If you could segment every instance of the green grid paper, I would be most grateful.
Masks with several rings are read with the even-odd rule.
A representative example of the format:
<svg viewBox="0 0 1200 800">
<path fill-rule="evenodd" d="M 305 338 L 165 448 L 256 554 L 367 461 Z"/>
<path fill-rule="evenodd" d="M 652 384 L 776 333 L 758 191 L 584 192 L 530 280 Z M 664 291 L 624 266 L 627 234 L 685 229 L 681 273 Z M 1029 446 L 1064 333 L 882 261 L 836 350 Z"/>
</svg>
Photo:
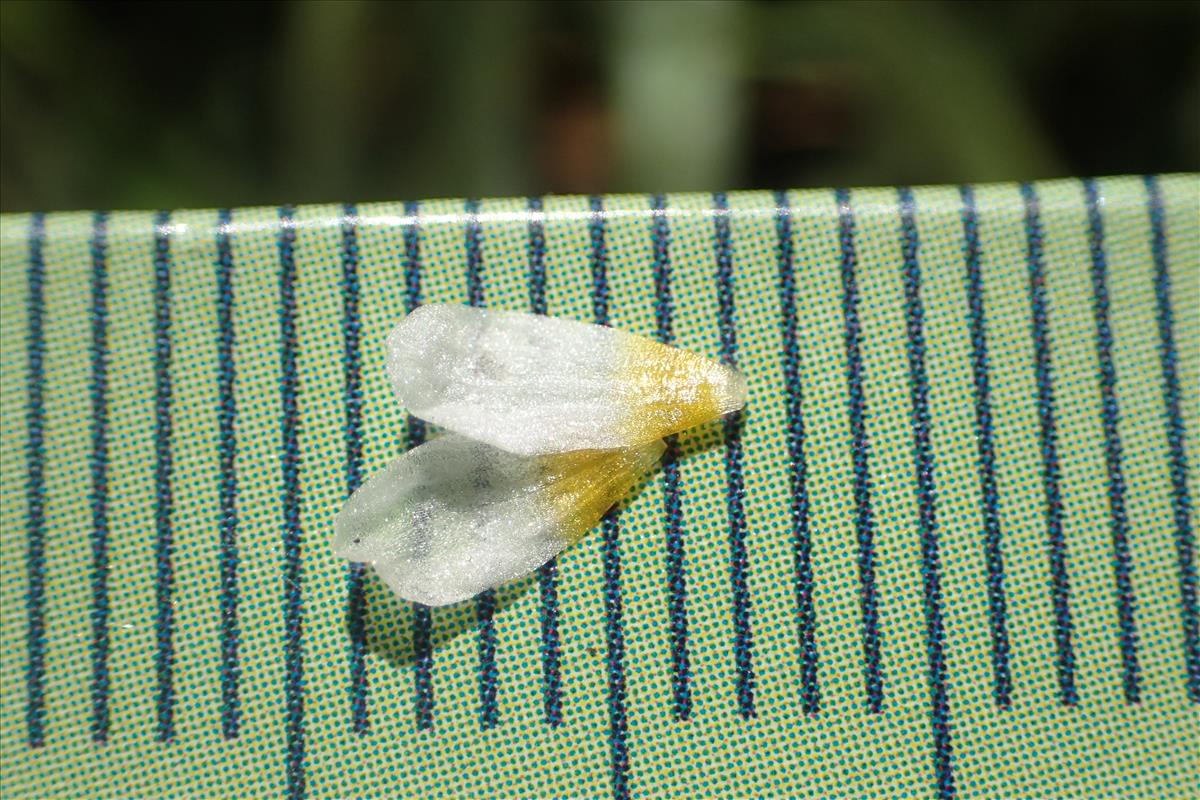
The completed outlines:
<svg viewBox="0 0 1200 800">
<path fill-rule="evenodd" d="M 236 740 L 222 738 L 219 661 L 217 212 L 176 211 L 170 225 L 174 741 L 160 743 L 156 728 L 154 215 L 119 212 L 108 217 L 107 273 L 110 730 L 106 744 L 92 742 L 91 213 L 44 217 L 45 742 L 27 742 L 30 215 L 1 218 L 3 343 L 2 732 L 4 797 L 278 796 L 287 793 L 283 588 L 278 209 L 233 210 L 241 729 Z M 1189 698 L 1148 185 L 1139 177 L 1100 180 L 1142 699 L 1126 703 L 1122 682 L 1087 211 L 1080 181 L 1038 183 L 1079 705 L 1059 703 L 1023 201 L 1015 184 L 976 187 L 1013 681 L 1011 709 L 998 708 L 994 694 L 960 192 L 954 187 L 916 189 L 955 787 L 961 797 L 1194 797 L 1200 766 L 1200 702 Z M 739 358 L 752 386 L 743 439 L 756 717 L 738 715 L 724 454 L 718 426 L 685 433 L 681 466 L 693 710 L 690 721 L 673 719 L 662 483 L 656 476 L 622 513 L 620 536 L 630 790 L 635 797 L 927 797 L 936 795 L 898 202 L 893 188 L 852 191 L 882 646 L 883 714 L 869 713 L 864 686 L 837 208 L 833 191 L 790 192 L 821 711 L 803 714 L 788 465 L 775 197 L 762 191 L 729 195 Z M 352 730 L 345 566 L 330 554 L 331 522 L 345 496 L 341 206 L 298 208 L 296 238 L 304 685 L 304 791 L 308 797 L 612 797 L 602 541 L 595 532 L 559 559 L 563 724 L 552 728 L 543 717 L 539 594 L 533 577 L 500 589 L 496 622 L 499 725 L 481 730 L 474 604 L 433 612 L 433 730 L 416 728 L 411 608 L 368 581 L 369 733 Z M 404 205 L 377 202 L 358 207 L 364 469 L 370 475 L 403 451 L 405 420 L 383 376 L 383 338 L 404 312 Z M 1200 420 L 1200 178 L 1161 177 L 1189 497 L 1200 499 L 1195 442 Z M 667 197 L 676 344 L 712 356 L 719 350 L 713 198 L 705 194 Z M 611 324 L 650 336 L 656 330 L 649 198 L 605 198 Z M 593 308 L 588 198 L 545 198 L 548 313 L 591 322 Z M 527 201 L 486 200 L 480 210 L 486 305 L 529 309 Z M 421 276 L 424 301 L 466 302 L 463 203 L 421 203 Z"/>
</svg>

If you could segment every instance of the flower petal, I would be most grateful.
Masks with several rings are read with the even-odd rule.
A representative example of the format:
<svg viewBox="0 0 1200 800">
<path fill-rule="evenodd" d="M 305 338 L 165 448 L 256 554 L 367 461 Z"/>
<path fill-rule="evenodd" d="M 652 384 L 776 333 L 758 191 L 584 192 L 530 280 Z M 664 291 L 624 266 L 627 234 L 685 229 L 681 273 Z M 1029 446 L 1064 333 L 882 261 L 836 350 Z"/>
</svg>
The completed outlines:
<svg viewBox="0 0 1200 800">
<path fill-rule="evenodd" d="M 530 455 L 581 449 L 607 449 L 634 446 L 654 441 L 742 408 L 747 392 L 745 377 L 734 367 L 642 337 L 606 327 L 530 314 L 445 305 L 425 305 L 408 315 L 387 338 L 387 371 L 399 399 L 412 415 L 514 453 Z"/>
<path fill-rule="evenodd" d="M 533 457 L 519 456 L 455 434 L 446 434 L 412 450 L 369 479 L 352 495 L 335 519 L 334 553 L 345 559 L 371 564 L 384 582 L 405 599 L 436 607 L 454 603 L 528 574 L 584 535 L 660 459 L 665 446 L 658 441 L 630 450 L 584 451 Z"/>
</svg>

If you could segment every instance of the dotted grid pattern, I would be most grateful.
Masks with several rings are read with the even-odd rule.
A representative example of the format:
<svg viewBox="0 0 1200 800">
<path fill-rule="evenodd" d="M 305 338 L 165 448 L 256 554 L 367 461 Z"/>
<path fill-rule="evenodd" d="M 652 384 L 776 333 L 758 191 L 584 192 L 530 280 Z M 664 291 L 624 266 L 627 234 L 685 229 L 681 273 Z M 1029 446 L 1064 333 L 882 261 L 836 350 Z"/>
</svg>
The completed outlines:
<svg viewBox="0 0 1200 800">
<path fill-rule="evenodd" d="M 3 405 L 0 694 L 5 797 L 82 796 L 677 796 L 1191 796 L 1200 760 L 1200 665 L 1197 661 L 1194 538 L 1200 404 L 1200 182 L 1195 175 L 992 186 L 637 197 L 524 199 L 151 213 L 12 215 L 2 217 Z M 357 575 L 328 551 L 332 519 L 358 474 L 371 475 L 424 434 L 393 401 L 383 373 L 383 337 L 413 302 L 469 302 L 485 305 L 596 320 L 738 362 L 750 378 L 751 401 L 738 426 L 718 423 L 680 435 L 673 478 L 657 473 L 551 570 L 497 590 L 489 602 L 428 611 L 394 599 L 371 574 Z"/>
</svg>

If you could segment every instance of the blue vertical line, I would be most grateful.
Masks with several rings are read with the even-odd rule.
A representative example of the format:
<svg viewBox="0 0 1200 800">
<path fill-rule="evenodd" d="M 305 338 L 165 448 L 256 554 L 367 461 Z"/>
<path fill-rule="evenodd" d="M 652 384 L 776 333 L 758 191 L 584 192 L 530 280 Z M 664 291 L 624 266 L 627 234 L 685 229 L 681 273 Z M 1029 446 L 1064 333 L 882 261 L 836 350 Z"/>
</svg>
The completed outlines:
<svg viewBox="0 0 1200 800">
<path fill-rule="evenodd" d="M 685 556 L 678 458 L 679 452 L 677 436 L 672 435 L 665 439 L 666 448 L 662 464 L 664 495 L 664 521 L 666 546 L 673 699 L 673 713 L 678 720 L 689 720 L 692 708 L 686 591 Z M 666 198 L 657 193 L 650 198 L 656 326 L 657 339 L 665 344 L 673 344 L 670 245 L 670 230 Z"/>
<path fill-rule="evenodd" d="M 1043 235 L 1040 218 L 1040 203 L 1034 187 L 1027 183 L 1021 186 L 1024 208 L 1032 316 L 1032 329 L 1036 358 L 1035 367 L 1042 456 L 1042 473 L 1046 506 L 1046 522 L 1052 583 L 1051 588 L 1055 617 L 1054 624 L 1060 701 L 1065 705 L 1074 705 L 1078 700 L 1074 677 L 1075 662 L 1072 644 L 1072 625 L 1070 611 L 1069 584 L 1063 523 L 1063 508 L 1059 483 L 1060 468 L 1058 460 L 1048 313 L 1043 262 Z"/>
<path fill-rule="evenodd" d="M 347 498 L 362 484 L 363 466 L 361 356 L 360 348 L 361 322 L 359 310 L 360 289 L 357 208 L 352 204 L 345 204 L 342 209 L 341 244 L 343 319 L 343 351 Z M 350 675 L 349 697 L 352 727 L 356 734 L 366 734 L 369 730 L 368 680 L 366 660 L 367 639 L 366 622 L 365 564 L 351 563 L 347 569 L 347 622 L 350 639 L 349 667 Z"/>
<path fill-rule="evenodd" d="M 173 597 L 172 460 L 171 447 L 172 425 L 172 389 L 170 372 L 172 357 L 170 275 L 171 271 L 170 238 L 170 211 L 159 211 L 155 217 L 155 304 L 155 432 L 156 618 L 157 734 L 160 741 L 169 742 L 174 739 L 174 612 Z"/>
<path fill-rule="evenodd" d="M 538 569 L 538 580 L 541 599 L 541 649 L 543 681 L 543 708 L 546 722 L 554 728 L 562 723 L 562 691 L 557 568 L 557 558 L 552 558 Z M 543 201 L 537 196 L 528 199 L 528 279 L 531 311 L 536 314 L 545 314 L 547 310 L 545 261 L 545 239 Z"/>
<path fill-rule="evenodd" d="M 613 796 L 618 800 L 626 800 L 631 796 L 629 781 L 630 761 L 627 743 L 628 721 L 626 706 L 626 682 L 624 668 L 625 643 L 623 629 L 623 608 L 620 584 L 621 578 L 620 549 L 620 524 L 617 512 L 615 508 L 602 518 L 602 546 L 604 569 L 604 604 L 605 608 L 610 728 L 611 771 Z"/>
<path fill-rule="evenodd" d="M 865 671 L 865 684 L 869 708 L 874 713 L 881 713 L 883 704 L 883 682 L 876 582 L 873 520 L 870 500 L 869 443 L 865 422 L 865 403 L 860 346 L 861 330 L 858 310 L 857 263 L 854 214 L 849 189 L 836 189 L 835 194 L 838 210 L 841 278 L 843 290 L 844 335 L 847 358 L 847 378 L 849 397 L 849 419 L 852 438 L 852 455 L 860 588 L 861 618 Z"/>
<path fill-rule="evenodd" d="M 746 719 L 755 717 L 754 691 L 753 640 L 751 617 L 751 600 L 747 576 L 749 568 L 746 541 L 748 530 L 744 507 L 743 445 L 742 440 L 743 414 L 738 410 L 723 420 L 730 547 L 730 569 L 733 606 L 734 638 L 734 658 L 736 670 L 736 692 L 740 716 Z M 718 324 L 720 335 L 720 355 L 723 362 L 737 368 L 737 352 L 732 239 L 729 207 L 726 193 L 720 192 L 713 195 L 714 213 L 716 277 L 718 300 Z"/>
<path fill-rule="evenodd" d="M 923 582 L 932 730 L 934 747 L 934 768 L 939 797 L 949 798 L 955 795 L 950 716 L 947 685 L 947 668 L 944 650 L 943 600 L 941 587 L 939 541 L 936 517 L 936 468 L 931 439 L 931 422 L 925 356 L 924 313 L 920 293 L 919 241 L 915 216 L 915 203 L 911 189 L 903 187 L 898 190 L 900 210 L 905 293 L 905 310 L 908 338 L 908 352 L 921 553 L 921 569 Z"/>
<path fill-rule="evenodd" d="M 91 277 L 91 346 L 92 378 L 90 390 L 92 419 L 91 424 L 92 447 L 90 463 L 91 479 L 90 505 L 92 518 L 91 541 L 93 558 L 92 571 L 92 717 L 91 724 L 93 741 L 104 743 L 107 739 L 110 721 L 109 706 L 109 608 L 108 585 L 109 563 L 108 474 L 108 402 L 107 367 L 109 355 L 107 338 L 108 320 L 107 234 L 108 216 L 106 212 L 96 212 L 93 216 L 92 238 L 90 245 L 92 266 Z"/>
<path fill-rule="evenodd" d="M 631 796 L 629 781 L 630 760 L 627 741 L 628 723 L 626 700 L 626 682 L 624 662 L 625 649 L 621 579 L 620 528 L 618 509 L 613 508 L 602 519 L 602 541 L 607 672 L 610 728 L 610 750 L 612 787 L 615 800 L 627 800 Z M 594 196 L 589 199 L 589 229 L 591 249 L 592 297 L 595 324 L 609 325 L 609 291 L 607 269 L 608 265 L 604 203 L 602 197 Z"/>
<path fill-rule="evenodd" d="M 415 697 L 415 713 L 418 730 L 430 730 L 433 726 L 433 715 L 434 699 L 432 679 L 432 623 L 431 608 L 420 603 L 413 603 L 413 628 L 412 637 L 415 665 L 414 689 Z M 409 448 L 420 445 L 412 443 L 413 439 L 410 435 Z"/>
<path fill-rule="evenodd" d="M 786 391 L 787 442 L 790 486 L 790 512 L 794 558 L 794 579 L 798 613 L 801 654 L 801 707 L 806 715 L 816 715 L 820 708 L 820 693 L 818 673 L 818 650 L 815 637 L 817 620 L 813 596 L 814 584 L 811 558 L 812 548 L 809 515 L 809 505 L 800 366 L 795 299 L 795 272 L 790 200 L 786 191 L 777 191 L 775 195 L 778 269 L 782 336 L 783 374 Z"/>
<path fill-rule="evenodd" d="M 497 700 L 498 670 L 496 663 L 496 642 L 495 623 L 496 599 L 495 590 L 489 589 L 481 593 L 476 599 L 476 619 L 479 626 L 479 685 L 482 729 L 487 730 L 497 726 L 499 718 Z M 466 223 L 465 244 L 467 263 L 467 291 L 469 304 L 474 307 L 483 307 L 485 303 L 479 201 L 474 199 L 468 199 L 464 206 Z"/>
<path fill-rule="evenodd" d="M 1168 448 L 1169 467 L 1177 559 L 1180 576 L 1181 606 L 1187 694 L 1192 702 L 1200 704 L 1200 614 L 1197 609 L 1197 579 L 1190 495 L 1187 481 L 1188 467 L 1185 450 L 1186 430 L 1181 410 L 1180 389 L 1177 367 L 1178 358 L 1175 344 L 1165 209 L 1160 185 L 1157 176 L 1144 176 L 1152 234 L 1152 250 L 1155 269 L 1155 288 Z"/>
<path fill-rule="evenodd" d="M 1107 285 L 1107 259 L 1105 250 L 1102 211 L 1103 199 L 1094 180 L 1084 180 L 1083 186 L 1088 215 L 1089 247 L 1091 255 L 1094 308 L 1097 332 L 1097 345 L 1100 369 L 1099 377 L 1110 512 L 1110 525 L 1113 542 L 1114 570 L 1124 697 L 1128 703 L 1137 703 L 1139 698 L 1137 639 L 1135 617 L 1135 601 L 1131 575 L 1132 567 L 1128 538 L 1128 522 L 1125 506 L 1125 490 L 1121 462 L 1121 448 L 1119 436 L 1119 408 L 1116 392 L 1117 377 L 1112 355 L 1113 341 L 1109 311 L 1110 303 Z"/>
<path fill-rule="evenodd" d="M 302 600 L 300 455 L 297 357 L 296 304 L 295 221 L 293 207 L 286 205 L 279 209 L 280 225 L 278 243 L 280 267 L 280 306 L 282 449 L 283 518 L 282 523 L 285 678 L 286 729 L 286 790 L 288 798 L 299 798 L 305 795 L 305 755 L 303 659 L 302 639 L 303 613 Z"/>
<path fill-rule="evenodd" d="M 469 305 L 473 307 L 484 307 L 485 301 L 483 275 L 482 234 L 479 216 L 480 202 L 476 199 L 467 199 L 464 204 L 465 220 L 465 249 L 467 264 L 466 286 Z"/>
<path fill-rule="evenodd" d="M 416 723 L 419 729 L 426 730 L 433 728 L 434 696 L 432 678 L 433 663 L 432 642 L 432 613 L 430 607 L 413 602 L 413 619 L 412 640 L 414 656 L 414 687 Z M 410 314 L 421 304 L 421 278 L 419 202 L 409 201 L 404 204 L 404 213 L 407 220 L 403 234 L 405 255 L 404 259 L 405 311 Z M 424 421 L 409 415 L 406 424 L 406 447 L 411 449 L 423 444 L 426 438 L 426 430 Z"/>
<path fill-rule="evenodd" d="M 592 195 L 589 199 L 589 233 L 591 250 L 590 255 L 592 275 L 592 298 L 594 321 L 597 325 L 610 325 L 608 269 L 606 214 L 603 197 Z"/>
<path fill-rule="evenodd" d="M 964 231 L 964 259 L 966 267 L 968 310 L 972 351 L 979 480 L 983 499 L 984 550 L 987 573 L 987 592 L 992 651 L 993 693 L 996 705 L 1001 708 L 1009 708 L 1011 704 L 1012 681 L 1009 661 L 1010 645 L 1008 630 L 1003 548 L 995 463 L 994 437 L 987 350 L 986 323 L 981 267 L 981 250 L 976 201 L 973 187 L 966 185 L 959 188 L 962 205 L 961 215 Z"/>
<path fill-rule="evenodd" d="M 44 359 L 45 267 L 43 249 L 45 238 L 45 214 L 36 213 L 31 216 L 28 238 L 27 306 L 28 310 L 27 435 L 27 563 L 28 583 L 27 606 L 27 642 L 28 656 L 26 681 L 27 701 L 26 716 L 27 740 L 30 747 L 40 747 L 44 744 L 45 624 L 45 548 L 44 423 Z"/>
<path fill-rule="evenodd" d="M 496 609 L 496 597 L 495 590 L 490 589 L 480 593 L 476 601 L 476 620 L 479 627 L 478 649 L 480 668 L 480 685 L 481 729 L 486 730 L 494 728 L 498 723 L 497 690 L 498 670 L 496 664 L 496 641 L 494 617 Z"/>
<path fill-rule="evenodd" d="M 529 197 L 528 202 L 528 276 L 530 307 L 533 313 L 543 315 L 547 313 L 545 255 L 546 248 L 543 199 L 539 197 Z"/>
<path fill-rule="evenodd" d="M 232 235 L 232 213 L 228 208 L 218 211 L 217 230 L 217 270 L 219 467 L 220 625 L 221 660 L 220 666 L 222 734 L 227 739 L 235 738 L 240 728 L 238 590 L 238 525 L 236 456 L 237 452 L 237 427 L 235 347 Z"/>
</svg>

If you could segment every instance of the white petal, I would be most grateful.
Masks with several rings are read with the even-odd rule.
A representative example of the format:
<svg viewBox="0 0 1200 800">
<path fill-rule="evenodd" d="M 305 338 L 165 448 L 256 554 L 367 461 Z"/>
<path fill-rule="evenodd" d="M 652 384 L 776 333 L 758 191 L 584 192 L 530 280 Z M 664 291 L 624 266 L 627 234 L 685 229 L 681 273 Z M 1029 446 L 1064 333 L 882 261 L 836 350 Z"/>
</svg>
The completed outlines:
<svg viewBox="0 0 1200 800">
<path fill-rule="evenodd" d="M 518 456 L 455 434 L 446 434 L 412 450 L 369 479 L 352 495 L 335 520 L 334 552 L 344 559 L 371 564 L 385 583 L 403 598 L 435 607 L 459 601 L 528 574 L 584 535 L 660 458 L 665 446 L 659 441 L 630 450 L 587 451 L 532 457 Z"/>
<path fill-rule="evenodd" d="M 527 454 L 626 447 L 654 441 L 741 408 L 746 400 L 746 381 L 737 368 L 642 337 L 602 326 L 536 315 L 447 305 L 425 305 L 406 316 L 387 339 L 387 371 L 400 402 L 417 417 L 514 453 Z"/>
</svg>

